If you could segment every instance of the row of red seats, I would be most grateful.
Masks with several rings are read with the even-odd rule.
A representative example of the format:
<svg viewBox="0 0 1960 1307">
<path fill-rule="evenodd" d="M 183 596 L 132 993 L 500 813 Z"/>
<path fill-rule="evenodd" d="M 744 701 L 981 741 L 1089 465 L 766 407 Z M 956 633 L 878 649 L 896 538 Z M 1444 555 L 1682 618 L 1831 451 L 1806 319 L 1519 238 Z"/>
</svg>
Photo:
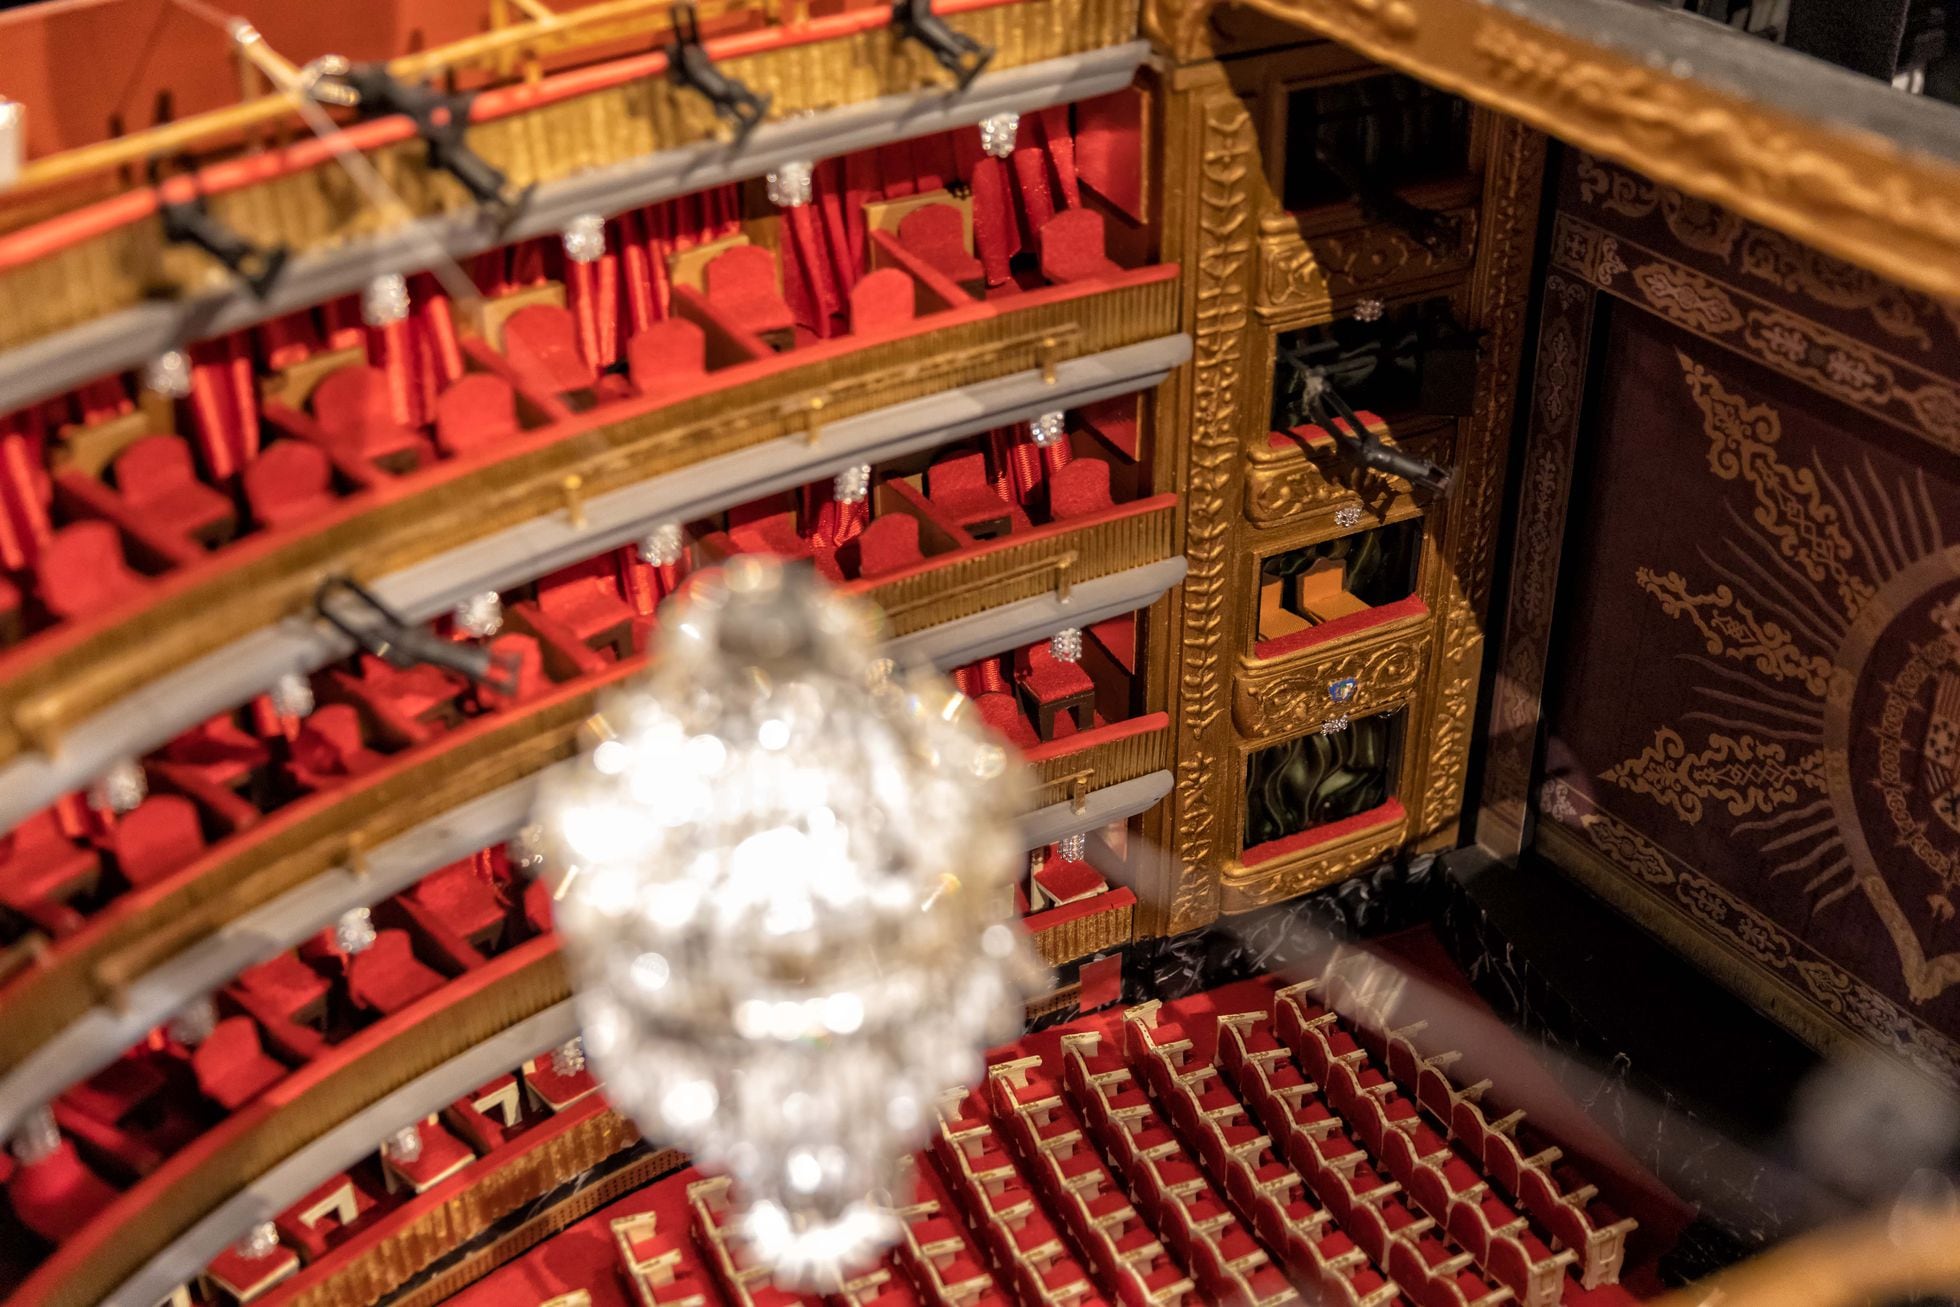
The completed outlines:
<svg viewBox="0 0 1960 1307">
<path fill-rule="evenodd" d="M 565 681 L 596 673 L 645 645 L 656 593 L 676 583 L 678 568 L 662 579 L 628 549 L 607 553 L 539 579 L 525 599 L 510 594 L 503 630 L 486 642 L 493 656 L 516 671 L 514 692 L 472 684 L 456 673 L 423 664 L 402 670 L 365 653 L 314 674 L 309 689 L 318 706 L 301 718 L 280 715 L 265 698 L 237 713 L 219 715 L 167 744 L 142 763 L 149 796 L 121 815 L 72 797 L 30 818 L 0 839 L 0 917 L 12 917 L 11 934 L 32 930 L 57 941 L 81 930 L 85 920 L 121 894 L 156 886 L 292 801 L 336 788 L 385 765 L 391 755 L 426 746 L 471 718 L 510 710 L 540 698 Z M 436 626 L 456 634 L 447 618 Z"/>
<path fill-rule="evenodd" d="M 1311 1181 L 1334 1217 L 1418 1307 L 1494 1307 L 1513 1298 L 1509 1287 L 1496 1286 L 1475 1272 L 1471 1255 L 1452 1247 L 1442 1226 L 1412 1211 L 1397 1193 L 1399 1183 L 1385 1183 L 1369 1163 L 1369 1150 L 1345 1131 L 1346 1122 L 1328 1105 L 1318 1086 L 1306 1080 L 1287 1049 L 1273 1038 L 1269 1014 L 1260 1011 L 1219 1017 L 1219 1060 L 1226 1076 L 1258 1119 L 1281 1139 L 1284 1152 Z"/>
<path fill-rule="evenodd" d="M 1525 1219 L 1493 1192 L 1473 1161 L 1451 1148 L 1443 1137 L 1422 1125 L 1415 1107 L 1370 1060 L 1333 1012 L 1314 999 L 1315 980 L 1281 990 L 1276 997 L 1275 1021 L 1278 1038 L 1292 1050 L 1303 1070 L 1324 1085 L 1327 1104 L 1373 1144 L 1375 1154 L 1425 1214 L 1438 1222 L 1486 1275 L 1512 1292 L 1524 1307 L 1542 1307 L 1560 1300 L 1574 1252 L 1554 1252 Z"/>
<path fill-rule="evenodd" d="M 1075 1247 L 1085 1251 L 1101 1286 L 1126 1307 L 1177 1307 L 1198 1288 L 1181 1260 L 1170 1252 L 1146 1218 L 1124 1197 L 1123 1191 L 1061 1095 L 1060 1086 L 1042 1071 L 1043 1059 L 1038 1054 L 992 1064 L 987 1071 L 994 1118 L 1004 1123 L 1007 1137 L 1072 1236 Z"/>
<path fill-rule="evenodd" d="M 238 975 L 203 1013 L 166 1024 L 109 1066 L 56 1097 L 51 1115 L 62 1136 L 58 1148 L 8 1177 L 10 1202 L 19 1223 L 52 1245 L 113 1201 L 118 1185 L 138 1182 L 186 1145 L 279 1083 L 295 1068 L 330 1055 L 333 1046 L 361 1027 L 405 1009 L 514 943 L 549 929 L 548 895 L 539 881 L 519 889 L 504 851 L 494 848 L 433 872 L 371 911 L 379 926 L 370 943 L 350 951 L 332 929 Z M 472 1144 L 494 1147 L 503 1135 L 480 1113 L 462 1126 Z"/>
<path fill-rule="evenodd" d="M 1628 1236 L 1638 1223 L 1620 1215 L 1578 1169 L 1564 1163 L 1562 1151 L 1545 1140 L 1534 1140 L 1524 1110 L 1514 1110 L 1492 1122 L 1487 1116 L 1490 1080 L 1458 1089 L 1446 1070 L 1460 1055 L 1449 1049 L 1425 1055 L 1412 1042 L 1426 1027 L 1420 1023 L 1404 1030 L 1391 1030 L 1376 1006 L 1337 969 L 1322 981 L 1328 1005 L 1353 1026 L 1357 1039 L 1475 1163 L 1552 1236 L 1553 1246 L 1578 1253 L 1582 1285 L 1587 1288 L 1617 1282 Z"/>
<path fill-rule="evenodd" d="M 1001 1143 L 976 1094 L 963 1089 L 949 1092 L 936 1105 L 939 1121 L 931 1153 L 971 1226 L 978 1230 L 996 1276 L 1016 1301 L 1038 1303 L 1048 1307 L 1103 1307 L 1107 1303 L 1078 1259 L 1069 1251 Z"/>
</svg>

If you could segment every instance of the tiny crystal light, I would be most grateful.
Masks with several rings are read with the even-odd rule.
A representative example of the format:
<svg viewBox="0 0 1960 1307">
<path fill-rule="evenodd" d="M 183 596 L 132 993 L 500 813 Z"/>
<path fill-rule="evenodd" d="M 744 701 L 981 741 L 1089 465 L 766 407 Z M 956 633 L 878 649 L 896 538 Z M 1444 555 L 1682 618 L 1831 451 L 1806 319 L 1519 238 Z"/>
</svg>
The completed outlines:
<svg viewBox="0 0 1960 1307">
<path fill-rule="evenodd" d="M 562 242 L 566 256 L 573 262 L 583 264 L 596 262 L 604 255 L 606 247 L 605 220 L 601 214 L 586 213 L 575 216 L 567 223 L 562 233 Z"/>
<path fill-rule="evenodd" d="M 418 1126 L 412 1123 L 393 1133 L 382 1145 L 382 1151 L 390 1159 L 400 1163 L 410 1164 L 419 1159 L 422 1153 L 423 1143 Z"/>
<path fill-rule="evenodd" d="M 278 1228 L 269 1221 L 263 1221 L 245 1232 L 245 1237 L 233 1244 L 233 1251 L 249 1262 L 256 1262 L 261 1258 L 269 1258 L 278 1246 Z"/>
<path fill-rule="evenodd" d="M 459 629 L 472 637 L 485 638 L 495 635 L 503 625 L 504 612 L 500 595 L 493 590 L 474 595 L 458 604 L 453 613 L 454 622 Z"/>
<path fill-rule="evenodd" d="M 298 718 L 310 715 L 315 705 L 315 698 L 310 680 L 300 673 L 290 672 L 281 675 L 267 693 L 274 711 L 283 716 Z"/>
<path fill-rule="evenodd" d="M 1350 724 L 1349 719 L 1344 713 L 1325 720 L 1321 723 L 1320 730 L 1321 734 L 1328 736 L 1338 734 L 1347 730 Z"/>
<path fill-rule="evenodd" d="M 684 542 L 681 526 L 673 521 L 657 524 L 640 542 L 638 548 L 640 559 L 649 565 L 660 567 L 671 566 L 680 562 L 684 552 Z"/>
<path fill-rule="evenodd" d="M 1345 529 L 1358 525 L 1362 517 L 1362 510 L 1357 504 L 1345 504 L 1337 509 L 1334 518 L 1336 525 Z"/>
<path fill-rule="evenodd" d="M 1006 112 L 983 119 L 979 125 L 983 150 L 992 157 L 1004 159 L 1012 154 L 1016 146 L 1020 116 L 1012 112 Z"/>
<path fill-rule="evenodd" d="M 275 1223 L 268 1221 L 253 1225 L 235 1246 L 236 1254 L 247 1260 L 256 1261 L 271 1255 L 281 1245 Z"/>
<path fill-rule="evenodd" d="M 1066 433 L 1065 424 L 1065 413 L 1058 411 L 1042 413 L 1031 423 L 1030 430 L 1033 443 L 1044 448 L 1054 445 L 1063 439 Z"/>
<path fill-rule="evenodd" d="M 1378 321 L 1384 316 L 1386 307 L 1382 299 L 1375 297 L 1366 297 L 1356 303 L 1353 310 L 1353 317 L 1360 322 L 1371 323 Z"/>
<path fill-rule="evenodd" d="M 151 360 L 143 369 L 142 380 L 143 388 L 153 393 L 170 398 L 181 398 L 189 396 L 192 390 L 192 373 L 190 359 L 180 350 L 169 350 Z"/>
<path fill-rule="evenodd" d="M 336 945 L 342 951 L 350 955 L 360 953 L 368 948 L 375 942 L 376 934 L 368 907 L 359 907 L 348 911 L 339 918 L 334 928 Z"/>
<path fill-rule="evenodd" d="M 408 317 L 410 310 L 409 292 L 405 278 L 399 273 L 385 273 L 375 277 L 364 287 L 361 300 L 361 317 L 368 326 L 378 328 L 402 321 Z"/>
<path fill-rule="evenodd" d="M 1019 778 L 963 698 L 933 673 L 868 677 L 878 625 L 873 609 L 772 558 L 745 555 L 700 578 L 663 622 L 648 670 L 601 709 L 614 751 L 549 775 L 538 808 L 567 881 L 554 918 L 572 976 L 586 1053 L 611 1102 L 650 1136 L 689 1150 L 703 1169 L 729 1173 L 746 1205 L 735 1225 L 749 1255 L 784 1288 L 835 1291 L 852 1271 L 876 1261 L 904 1228 L 889 1205 L 905 1158 L 926 1142 L 926 1103 L 980 1076 L 984 1047 L 1016 1033 L 1042 972 L 1012 914 L 1012 886 L 1025 861 L 1018 836 Z"/>
<path fill-rule="evenodd" d="M 1083 637 L 1080 628 L 1068 627 L 1056 631 L 1051 637 L 1049 644 L 1050 655 L 1058 662 L 1074 663 L 1079 661 L 1083 651 Z"/>
<path fill-rule="evenodd" d="M 768 201 L 780 208 L 792 208 L 810 204 L 813 198 L 813 165 L 803 161 L 789 161 L 765 176 Z"/>
<path fill-rule="evenodd" d="M 1087 837 L 1086 832 L 1077 832 L 1064 836 L 1057 844 L 1057 852 L 1060 859 L 1068 861 L 1082 861 L 1086 853 Z"/>
<path fill-rule="evenodd" d="M 99 811 L 106 811 L 116 814 L 126 814 L 140 805 L 147 795 L 147 777 L 142 765 L 133 759 L 124 759 L 114 764 L 93 786 L 89 795 L 89 805 Z"/>
<path fill-rule="evenodd" d="M 171 1039 L 187 1048 L 201 1043 L 210 1035 L 217 1021 L 215 1006 L 211 998 L 206 995 L 192 1001 L 170 1019 L 166 1032 Z"/>
<path fill-rule="evenodd" d="M 60 1148 L 62 1137 L 50 1106 L 43 1105 L 34 1109 L 23 1117 L 12 1139 L 11 1150 L 16 1159 L 24 1165 L 32 1165 L 50 1156 Z"/>
<path fill-rule="evenodd" d="M 551 1055 L 551 1064 L 555 1073 L 561 1076 L 573 1076 L 584 1070 L 586 1066 L 586 1057 L 583 1038 L 575 1037 L 553 1049 Z"/>
<path fill-rule="evenodd" d="M 530 871 L 542 866 L 545 861 L 545 833 L 543 827 L 536 823 L 529 823 L 517 830 L 506 843 L 506 852 L 512 864 L 520 870 Z"/>
<path fill-rule="evenodd" d="M 868 497 L 872 473 L 871 464 L 859 464 L 839 472 L 833 479 L 833 496 L 840 504 L 852 504 L 861 502 Z"/>
</svg>

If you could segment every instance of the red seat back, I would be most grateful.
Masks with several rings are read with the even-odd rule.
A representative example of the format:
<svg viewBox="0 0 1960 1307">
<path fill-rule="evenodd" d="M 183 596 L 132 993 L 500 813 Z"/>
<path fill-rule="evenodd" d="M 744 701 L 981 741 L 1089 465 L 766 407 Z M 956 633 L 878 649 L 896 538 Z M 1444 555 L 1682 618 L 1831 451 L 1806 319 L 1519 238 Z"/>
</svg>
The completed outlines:
<svg viewBox="0 0 1960 1307">
<path fill-rule="evenodd" d="M 1111 471 L 1108 464 L 1096 458 L 1076 458 L 1052 474 L 1049 480 L 1049 504 L 1052 517 L 1062 520 L 1087 516 L 1114 507 L 1110 486 Z"/>
<path fill-rule="evenodd" d="M 770 251 L 758 245 L 741 245 L 729 249 L 708 262 L 703 271 L 704 290 L 709 300 L 732 299 L 737 300 L 780 293 L 776 259 Z"/>
<path fill-rule="evenodd" d="M 1101 214 L 1086 208 L 1070 208 L 1057 213 L 1041 228 L 1038 237 L 1042 274 L 1052 282 L 1067 283 L 1111 275 L 1122 270 L 1108 258 L 1105 249 L 1105 225 Z"/>
<path fill-rule="evenodd" d="M 246 466 L 243 473 L 243 489 L 254 519 L 269 527 L 277 527 L 309 517 L 330 507 L 333 501 L 331 486 L 331 463 L 325 451 L 302 440 L 281 440 L 270 445 Z"/>
<path fill-rule="evenodd" d="M 141 887 L 153 883 L 195 860 L 205 846 L 195 806 L 187 799 L 174 795 L 157 795 L 147 799 L 117 821 L 113 841 L 118 867 L 133 886 Z"/>
<path fill-rule="evenodd" d="M 933 203 L 920 206 L 903 215 L 898 224 L 898 239 L 901 245 L 927 258 L 950 251 L 966 252 L 964 219 L 959 209 L 952 204 Z"/>
<path fill-rule="evenodd" d="M 513 388 L 504 378 L 485 373 L 465 375 L 437 398 L 435 417 L 437 442 L 446 453 L 455 454 L 482 447 L 516 434 L 519 429 Z"/>
<path fill-rule="evenodd" d="M 851 331 L 858 334 L 898 330 L 910 324 L 916 316 L 915 286 L 911 278 L 898 268 L 886 268 L 871 272 L 851 288 L 848 298 Z"/>
<path fill-rule="evenodd" d="M 69 619 L 86 616 L 127 596 L 141 584 L 141 579 L 125 562 L 119 532 L 110 522 L 84 521 L 62 528 L 50 537 L 35 562 L 37 589 L 43 604 L 58 618 Z"/>
<path fill-rule="evenodd" d="M 256 1023 L 250 1017 L 240 1015 L 218 1021 L 208 1036 L 191 1052 L 190 1062 L 201 1091 L 226 1106 L 234 1106 L 238 1100 L 237 1086 L 263 1080 L 270 1069 L 263 1065 L 271 1061 L 264 1052 Z"/>
<path fill-rule="evenodd" d="M 183 439 L 169 435 L 150 435 L 133 442 L 118 455 L 113 464 L 117 486 L 124 499 L 133 506 L 145 505 L 194 480 L 195 472 L 189 447 Z"/>
<path fill-rule="evenodd" d="M 643 391 L 653 391 L 661 385 L 687 381 L 706 373 L 706 337 L 700 325 L 683 318 L 670 317 L 633 336 L 627 344 L 628 366 L 633 383 Z"/>
<path fill-rule="evenodd" d="M 568 310 L 549 304 L 534 304 L 513 312 L 504 324 L 504 353 L 524 385 L 545 393 L 557 393 L 592 386 L 597 374 L 579 348 L 575 322 Z"/>
<path fill-rule="evenodd" d="M 992 489 L 987 476 L 985 454 L 979 451 L 971 451 L 934 462 L 928 469 L 928 496 L 935 498 L 954 492 L 973 489 Z"/>
<path fill-rule="evenodd" d="M 396 425 L 387 376 L 380 369 L 357 365 L 339 369 L 320 381 L 310 398 L 313 412 L 322 429 L 335 436 L 355 436 L 375 426 L 390 427 Z"/>
<path fill-rule="evenodd" d="M 920 524 L 917 519 L 906 513 L 892 512 L 875 519 L 867 525 L 856 541 L 859 554 L 859 576 L 866 578 L 885 576 L 922 561 L 923 557 L 919 539 Z"/>
</svg>

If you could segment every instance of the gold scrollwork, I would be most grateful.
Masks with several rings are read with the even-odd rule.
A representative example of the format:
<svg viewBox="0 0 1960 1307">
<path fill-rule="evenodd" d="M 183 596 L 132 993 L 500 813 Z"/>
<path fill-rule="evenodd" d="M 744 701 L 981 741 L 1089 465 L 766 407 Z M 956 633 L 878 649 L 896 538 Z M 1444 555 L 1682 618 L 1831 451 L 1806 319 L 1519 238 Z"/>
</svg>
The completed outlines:
<svg viewBox="0 0 1960 1307">
<path fill-rule="evenodd" d="M 1315 728 L 1338 712 L 1353 716 L 1369 715 L 1408 702 L 1422 673 L 1432 641 L 1429 620 L 1425 617 L 1396 622 L 1354 642 L 1344 641 L 1331 650 L 1308 650 L 1277 660 L 1241 659 L 1233 695 L 1233 719 L 1246 740 L 1266 740 Z M 1330 700 L 1329 687 L 1351 677 L 1358 684 L 1353 699 L 1339 705 Z M 1420 623 L 1411 630 L 1407 621 Z"/>
<path fill-rule="evenodd" d="M 1428 246 L 1398 228 L 1379 223 L 1303 239 L 1292 218 L 1281 214 L 1266 220 L 1260 241 L 1261 269 L 1260 312 L 1263 317 L 1296 316 L 1303 310 L 1326 309 L 1334 300 L 1365 290 L 1376 290 L 1469 268 L 1476 246 L 1477 210 L 1469 205 L 1447 211 L 1455 226 L 1457 240 L 1439 249 Z"/>
</svg>

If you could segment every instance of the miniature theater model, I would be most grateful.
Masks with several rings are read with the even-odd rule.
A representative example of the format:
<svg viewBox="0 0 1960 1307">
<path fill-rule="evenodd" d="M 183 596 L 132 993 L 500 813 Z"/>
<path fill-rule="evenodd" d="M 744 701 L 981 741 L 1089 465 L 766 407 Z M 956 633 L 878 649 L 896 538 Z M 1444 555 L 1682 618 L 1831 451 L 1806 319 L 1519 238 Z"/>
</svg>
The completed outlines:
<svg viewBox="0 0 1960 1307">
<path fill-rule="evenodd" d="M 1960 154 L 1947 108 L 1907 93 L 1944 84 L 1932 7 L 1894 0 L 1889 50 L 1850 41 L 1829 0 L 1668 13 L 1628 0 L 698 0 L 72 1 L 0 13 L 0 1291 L 7 1307 L 437 1304 L 1347 1303 L 1379 1307 L 1593 1307 L 1720 1291 L 1785 1307 L 1831 1296 L 1801 1249 L 1703 1281 L 1841 1209 L 1888 1214 L 1857 1284 L 1929 1291 L 1957 1274 L 1893 1207 L 1908 1179 L 1949 1165 L 1944 1106 L 1960 1081 L 1958 595 L 1944 527 L 1960 520 Z M 933 767 L 871 764 L 819 729 L 794 761 L 876 789 L 881 822 L 945 856 L 931 894 L 992 886 L 959 936 L 845 1094 L 793 1085 L 717 1116 L 676 1068 L 712 1031 L 634 1061 L 589 999 L 611 966 L 621 994 L 676 992 L 720 973 L 581 932 L 548 805 L 590 767 L 607 709 L 659 677 L 696 587 L 768 572 L 883 615 L 864 673 L 929 672 L 969 744 L 1026 782 L 980 838 L 932 798 Z M 825 1123 L 892 1165 L 850 1177 L 877 1238 L 821 1287 L 771 1265 L 749 1220 L 762 1161 L 836 1207 L 843 1164 L 791 1162 L 783 1124 L 847 1099 L 879 1129 Z M 1901 1129 L 1836 1140 L 1862 1164 L 1830 1173 L 1810 1148 L 1764 1183 L 1749 1140 L 1798 1139 L 1828 1092 L 1888 1108 Z M 846 1053 L 873 1009 L 811 989 L 744 1018 L 810 1055 Z M 759 957 L 825 868 L 776 850 L 722 956 Z M 946 1014 L 1022 936 L 1047 979 L 1008 1003 L 1003 1043 Z M 675 811 L 706 773 L 683 760 L 641 798 Z M 883 938 L 824 955 L 842 976 L 902 942 Z M 727 831 L 702 823 L 673 847 L 727 853 Z M 926 1064 L 972 1082 L 899 1091 Z"/>
</svg>

